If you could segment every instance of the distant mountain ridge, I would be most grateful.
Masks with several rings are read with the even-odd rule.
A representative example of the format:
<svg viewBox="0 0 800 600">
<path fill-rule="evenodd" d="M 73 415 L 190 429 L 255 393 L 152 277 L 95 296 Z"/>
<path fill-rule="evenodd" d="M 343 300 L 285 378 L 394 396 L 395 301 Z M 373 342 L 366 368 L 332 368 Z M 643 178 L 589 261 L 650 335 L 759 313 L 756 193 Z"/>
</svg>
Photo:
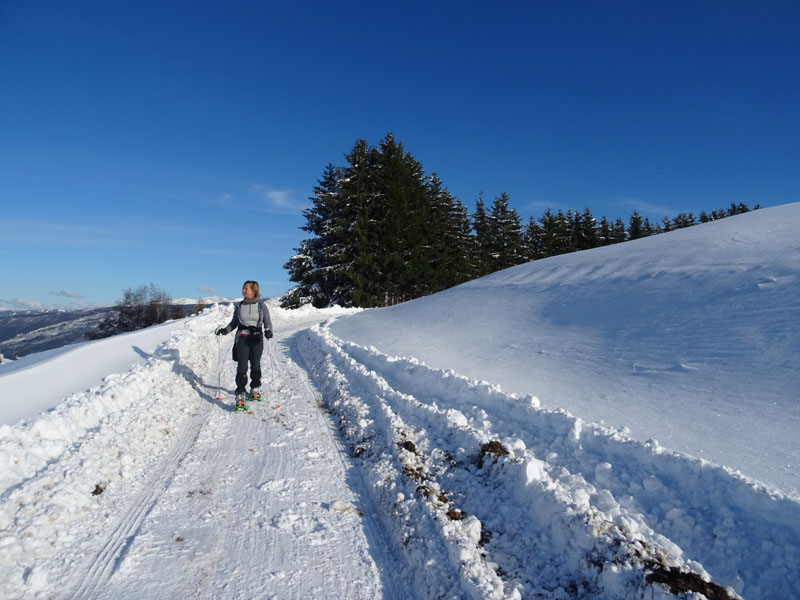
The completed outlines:
<svg viewBox="0 0 800 600">
<path fill-rule="evenodd" d="M 25 355 L 87 341 L 86 334 L 97 329 L 99 325 L 112 310 L 112 306 L 78 309 L 56 309 L 0 310 L 0 354 L 3 360 L 15 360 Z M 199 303 L 198 299 L 176 298 L 167 306 L 182 308 L 187 316 Z M 233 300 L 217 296 L 199 299 L 207 305 L 220 304 L 230 304 Z"/>
<path fill-rule="evenodd" d="M 86 334 L 96 329 L 112 310 L 112 306 L 88 309 L 70 310 L 35 310 L 6 312 L 0 313 L 0 352 L 5 360 L 9 359 L 14 360 L 26 355 L 87 341 Z M 187 314 L 191 311 L 191 306 L 179 304 L 177 306 L 185 309 Z"/>
<path fill-rule="evenodd" d="M 0 353 L 6 359 L 16 359 L 25 355 L 85 341 L 85 333 L 98 327 L 99 323 L 111 312 L 111 306 L 98 308 L 74 310 L 38 310 L 12 311 L 0 313 Z"/>
</svg>

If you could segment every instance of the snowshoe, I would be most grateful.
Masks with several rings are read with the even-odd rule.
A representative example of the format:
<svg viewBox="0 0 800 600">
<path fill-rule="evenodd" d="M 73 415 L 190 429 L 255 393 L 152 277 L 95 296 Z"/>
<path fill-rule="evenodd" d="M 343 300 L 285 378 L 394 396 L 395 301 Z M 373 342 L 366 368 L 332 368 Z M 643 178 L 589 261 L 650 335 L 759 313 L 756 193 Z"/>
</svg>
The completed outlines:
<svg viewBox="0 0 800 600">
<path fill-rule="evenodd" d="M 257 401 L 262 401 L 262 397 L 261 395 L 260 388 L 252 388 L 250 394 L 250 400 Z"/>
<path fill-rule="evenodd" d="M 237 394 L 234 409 L 235 412 L 242 411 L 248 411 L 249 409 L 246 403 L 246 398 L 245 394 Z"/>
</svg>

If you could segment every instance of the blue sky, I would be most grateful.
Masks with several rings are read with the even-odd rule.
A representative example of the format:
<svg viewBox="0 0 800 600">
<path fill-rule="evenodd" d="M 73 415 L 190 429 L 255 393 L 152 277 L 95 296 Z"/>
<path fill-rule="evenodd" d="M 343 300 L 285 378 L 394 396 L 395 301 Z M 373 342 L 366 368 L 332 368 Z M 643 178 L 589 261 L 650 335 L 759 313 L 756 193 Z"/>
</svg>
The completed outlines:
<svg viewBox="0 0 800 600">
<path fill-rule="evenodd" d="M 122 1 L 75 2 L 0 0 L 0 307 L 81 306 L 113 303 L 125 288 L 153 282 L 176 297 L 236 296 L 244 279 L 258 279 L 266 295 L 280 294 L 291 286 L 283 266 L 303 237 L 301 212 L 327 162 L 340 165 L 358 137 L 376 145 L 389 131 L 471 209 L 480 192 L 489 201 L 504 191 L 525 221 L 547 210 L 590 208 L 594 215 L 627 220 L 634 209 L 653 218 L 725 207 L 734 201 L 771 206 L 800 200 L 800 37 L 800 2 L 781 2 L 293 2 Z"/>
</svg>

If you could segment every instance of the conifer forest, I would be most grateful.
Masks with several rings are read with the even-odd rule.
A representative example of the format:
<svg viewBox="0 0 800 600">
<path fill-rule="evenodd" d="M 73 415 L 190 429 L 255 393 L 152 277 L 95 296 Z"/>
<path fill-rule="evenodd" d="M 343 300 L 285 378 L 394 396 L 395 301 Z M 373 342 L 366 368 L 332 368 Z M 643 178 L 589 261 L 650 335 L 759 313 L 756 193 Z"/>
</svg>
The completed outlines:
<svg viewBox="0 0 800 600">
<path fill-rule="evenodd" d="M 284 265 L 296 285 L 281 299 L 284 307 L 293 308 L 309 303 L 319 308 L 333 305 L 363 307 L 387 306 L 446 289 L 463 282 L 528 261 L 619 243 L 715 220 L 751 210 L 742 202 L 710 213 L 683 213 L 654 223 L 634 211 L 626 223 L 621 219 L 595 218 L 588 207 L 582 211 L 547 211 L 539 218 L 530 217 L 526 223 L 510 204 L 510 197 L 503 192 L 489 203 L 480 194 L 472 213 L 451 194 L 435 172 L 426 175 L 421 164 L 390 133 L 376 146 L 370 146 L 363 138 L 356 141 L 341 167 L 328 163 L 312 192 L 311 206 L 302 212 L 306 222 L 301 228 L 310 236 L 302 241 L 294 256 Z"/>
</svg>

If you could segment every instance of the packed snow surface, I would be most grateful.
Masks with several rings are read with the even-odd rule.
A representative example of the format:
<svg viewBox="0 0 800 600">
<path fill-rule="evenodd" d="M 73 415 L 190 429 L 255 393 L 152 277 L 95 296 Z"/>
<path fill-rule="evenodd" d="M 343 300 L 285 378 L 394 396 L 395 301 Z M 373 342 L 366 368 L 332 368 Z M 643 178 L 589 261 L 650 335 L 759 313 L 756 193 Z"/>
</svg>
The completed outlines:
<svg viewBox="0 0 800 600">
<path fill-rule="evenodd" d="M 214 328 L 229 321 L 232 307 L 220 305 L 166 327 L 86 344 L 103 352 L 50 354 L 0 375 L 0 527 L 0 596 L 11 598 L 602 598 L 800 598 L 800 500 L 797 493 L 798 432 L 800 244 L 791 233 L 800 227 L 800 205 L 787 205 L 622 245 L 530 263 L 397 307 L 362 312 L 337 309 L 285 311 L 271 304 L 276 334 L 262 360 L 265 397 L 244 413 L 231 412 L 235 364 L 230 359 L 231 336 L 215 337 Z M 41 393 L 73 373 L 86 377 L 14 421 L 10 412 L 32 401 L 13 387 L 14 375 L 35 374 Z"/>
</svg>

